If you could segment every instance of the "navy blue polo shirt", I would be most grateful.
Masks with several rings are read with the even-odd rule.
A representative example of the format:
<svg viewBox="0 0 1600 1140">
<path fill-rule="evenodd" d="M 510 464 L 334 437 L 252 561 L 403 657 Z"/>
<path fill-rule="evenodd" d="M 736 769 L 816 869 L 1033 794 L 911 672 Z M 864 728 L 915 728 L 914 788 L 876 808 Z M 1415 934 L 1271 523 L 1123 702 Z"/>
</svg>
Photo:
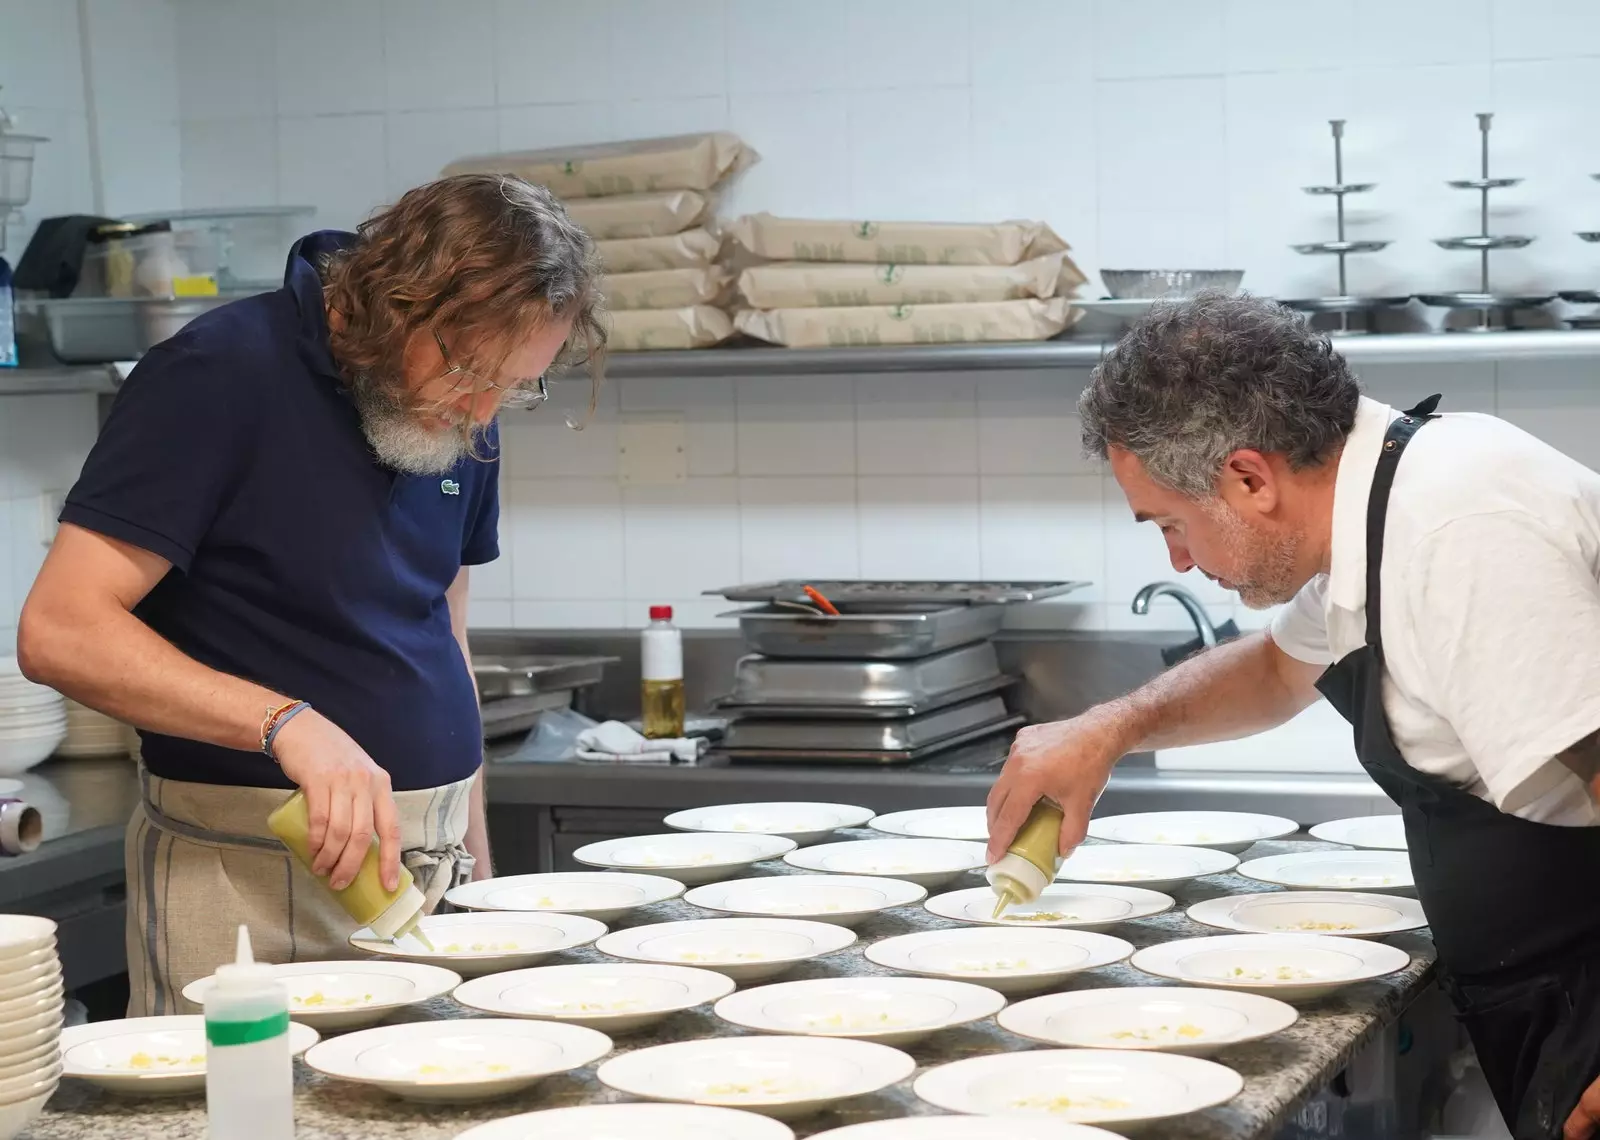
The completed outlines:
<svg viewBox="0 0 1600 1140">
<path fill-rule="evenodd" d="M 329 351 L 317 255 L 356 239 L 325 231 L 303 239 L 290 251 L 284 288 L 218 307 L 145 355 L 124 384 L 60 518 L 160 555 L 174 567 L 135 609 L 135 615 L 186 654 L 207 665 L 309 703 L 351 735 L 392 778 L 396 791 L 432 787 L 470 776 L 482 762 L 481 728 L 471 677 L 451 628 L 445 592 L 461 568 L 498 557 L 497 435 L 443 477 L 401 475 L 377 462 Z M 156 776 L 211 784 L 290 787 L 280 770 L 265 755 L 146 732 L 141 752 Z"/>
</svg>

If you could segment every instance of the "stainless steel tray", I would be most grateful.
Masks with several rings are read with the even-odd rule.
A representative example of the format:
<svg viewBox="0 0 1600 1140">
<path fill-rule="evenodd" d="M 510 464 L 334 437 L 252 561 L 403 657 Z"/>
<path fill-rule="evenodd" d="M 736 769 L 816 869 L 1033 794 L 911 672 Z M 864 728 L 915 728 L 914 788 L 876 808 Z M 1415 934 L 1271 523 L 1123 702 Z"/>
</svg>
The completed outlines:
<svg viewBox="0 0 1600 1140">
<path fill-rule="evenodd" d="M 489 741 L 525 732 L 533 728 L 545 712 L 570 707 L 573 695 L 571 689 L 557 689 L 524 696 L 517 696 L 487 701 L 479 708 L 483 740 Z"/>
<path fill-rule="evenodd" d="M 486 701 L 525 696 L 556 690 L 571 690 L 596 684 L 601 680 L 605 667 L 619 662 L 620 658 L 605 656 L 522 655 L 497 657 L 486 656 L 473 658 L 473 671 L 477 681 L 480 698 Z"/>
<path fill-rule="evenodd" d="M 1287 300 L 1282 302 L 1287 307 L 1301 311 L 1337 313 L 1370 311 L 1375 309 L 1400 307 L 1410 303 L 1411 296 L 1393 297 L 1329 296 L 1328 297 Z"/>
<path fill-rule="evenodd" d="M 1505 309 L 1534 308 L 1545 304 L 1554 299 L 1554 294 L 1524 295 L 1506 295 L 1476 292 L 1462 292 L 1442 294 L 1419 294 L 1416 299 L 1428 307 L 1455 309 Z"/>
<path fill-rule="evenodd" d="M 740 705 L 764 704 L 829 707 L 926 705 L 943 696 L 993 679 L 1001 675 L 993 643 L 981 642 L 920 659 L 899 661 L 798 660 L 746 655 L 737 663 L 731 702 Z"/>
<path fill-rule="evenodd" d="M 1525 180 L 1520 177 L 1483 177 L 1472 179 L 1456 179 L 1447 181 L 1447 185 L 1454 189 L 1487 190 L 1510 188 L 1518 185 Z"/>
<path fill-rule="evenodd" d="M 1000 675 L 913 704 L 877 705 L 857 704 L 851 705 L 791 704 L 763 702 L 741 704 L 727 697 L 713 702 L 715 709 L 730 717 L 747 716 L 817 720 L 893 720 L 917 716 L 980 697 L 1000 692 L 1017 683 L 1018 678 L 1006 675 Z"/>
<path fill-rule="evenodd" d="M 734 762 L 828 763 L 886 765 L 909 764 L 939 756 L 968 744 L 1000 736 L 1025 723 L 1026 718 L 1020 715 L 1010 717 L 1001 722 L 979 727 L 919 748 L 900 750 L 853 750 L 818 748 L 788 750 L 720 747 L 719 752 Z"/>
<path fill-rule="evenodd" d="M 859 608 L 870 604 L 934 605 L 1018 604 L 1058 596 L 1087 585 L 1085 581 L 928 581 L 789 579 L 706 590 L 707 595 L 723 597 L 731 601 L 769 603 L 784 601 L 811 604 L 802 587 L 811 586 L 841 608 L 847 603 Z"/>
<path fill-rule="evenodd" d="M 1468 235 L 1468 236 L 1434 239 L 1435 244 L 1446 250 L 1459 251 L 1470 251 L 1496 250 L 1525 248 L 1535 239 L 1531 236 L 1513 235 L 1491 236 L 1481 235 Z"/>
<path fill-rule="evenodd" d="M 911 718 L 844 721 L 840 720 L 741 718 L 729 723 L 723 739 L 726 749 L 896 751 L 920 748 L 975 729 L 997 725 L 1009 717 L 1003 698 L 991 695 Z"/>
<path fill-rule="evenodd" d="M 854 608 L 837 616 L 815 616 L 775 607 L 736 611 L 746 646 L 754 653 L 781 658 L 833 658 L 886 660 L 918 658 L 992 637 L 1002 626 L 1005 611 L 998 605 L 881 608 L 858 612 Z"/>
<path fill-rule="evenodd" d="M 1347 239 L 1295 244 L 1291 247 L 1301 254 L 1344 254 L 1378 252 L 1392 243 L 1388 240 L 1351 240 Z"/>
<path fill-rule="evenodd" d="M 205 312 L 249 293 L 236 293 L 209 297 L 172 299 L 150 298 L 100 298 L 20 299 L 15 302 L 18 339 L 45 351 L 64 364 L 92 364 L 134 360 Z"/>
</svg>

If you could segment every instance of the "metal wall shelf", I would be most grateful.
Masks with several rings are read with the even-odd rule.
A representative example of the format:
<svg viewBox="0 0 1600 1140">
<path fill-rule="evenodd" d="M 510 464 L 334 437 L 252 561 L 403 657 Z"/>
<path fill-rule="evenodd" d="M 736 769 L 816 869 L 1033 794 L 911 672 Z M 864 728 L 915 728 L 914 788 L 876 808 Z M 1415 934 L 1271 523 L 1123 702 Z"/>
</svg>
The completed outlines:
<svg viewBox="0 0 1600 1140">
<path fill-rule="evenodd" d="M 113 365 L 91 366 L 30 367 L 13 369 L 0 367 L 0 396 L 48 395 L 82 393 L 113 394 L 120 382 L 120 376 Z"/>
</svg>

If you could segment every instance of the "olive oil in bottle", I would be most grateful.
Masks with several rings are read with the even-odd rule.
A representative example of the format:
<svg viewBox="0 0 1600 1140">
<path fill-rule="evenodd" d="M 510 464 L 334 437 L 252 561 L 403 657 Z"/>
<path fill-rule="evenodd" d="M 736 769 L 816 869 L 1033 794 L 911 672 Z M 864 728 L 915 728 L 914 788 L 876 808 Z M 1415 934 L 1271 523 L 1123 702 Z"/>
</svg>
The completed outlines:
<svg viewBox="0 0 1600 1140">
<path fill-rule="evenodd" d="M 1059 839 L 1064 813 L 1055 803 L 1041 798 L 1035 805 L 1003 857 L 988 867 L 985 877 L 998 896 L 994 914 L 997 919 L 1008 907 L 1033 901 L 1053 880 L 1063 861 L 1059 851 Z"/>
<path fill-rule="evenodd" d="M 683 679 L 683 658 L 681 632 L 672 623 L 673 612 L 671 606 L 657 605 L 650 608 L 650 624 L 641 634 L 642 711 L 643 736 L 652 739 L 683 737 L 685 709 Z"/>
</svg>

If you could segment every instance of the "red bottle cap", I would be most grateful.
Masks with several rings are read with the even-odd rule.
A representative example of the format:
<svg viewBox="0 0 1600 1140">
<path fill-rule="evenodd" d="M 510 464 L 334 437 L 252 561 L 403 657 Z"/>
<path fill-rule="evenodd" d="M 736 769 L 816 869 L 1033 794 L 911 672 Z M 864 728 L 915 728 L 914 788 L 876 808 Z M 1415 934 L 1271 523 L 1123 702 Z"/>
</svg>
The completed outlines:
<svg viewBox="0 0 1600 1140">
<path fill-rule="evenodd" d="M 670 621 L 673 617 L 673 610 L 671 606 L 665 605 L 655 605 L 650 607 L 649 612 L 649 616 L 652 621 Z"/>
</svg>

